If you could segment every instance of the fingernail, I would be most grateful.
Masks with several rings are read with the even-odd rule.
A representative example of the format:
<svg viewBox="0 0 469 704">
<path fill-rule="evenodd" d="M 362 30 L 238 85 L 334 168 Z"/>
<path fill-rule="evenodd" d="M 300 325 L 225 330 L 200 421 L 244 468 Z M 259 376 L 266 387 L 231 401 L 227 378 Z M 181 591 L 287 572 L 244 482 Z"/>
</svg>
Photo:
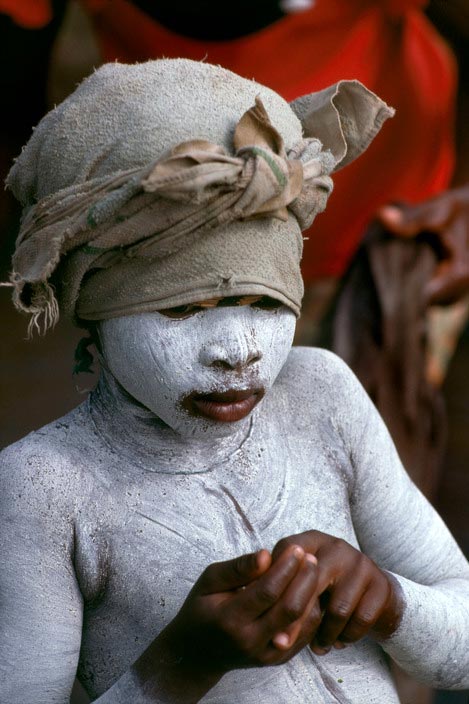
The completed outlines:
<svg viewBox="0 0 469 704">
<path fill-rule="evenodd" d="M 287 648 L 289 644 L 289 639 L 288 635 L 284 633 L 279 633 L 281 634 L 278 634 L 273 638 L 273 642 L 275 646 L 282 648 Z"/>
<path fill-rule="evenodd" d="M 340 650 L 346 648 L 346 644 L 340 641 L 336 641 L 333 647 Z"/>
<path fill-rule="evenodd" d="M 255 553 L 255 567 L 258 571 L 260 569 L 265 570 L 270 563 L 270 553 L 265 549 L 261 549 Z"/>
<path fill-rule="evenodd" d="M 398 207 L 392 206 L 383 206 L 379 211 L 379 216 L 386 218 L 390 222 L 396 224 L 400 224 L 402 221 L 402 211 Z"/>
<path fill-rule="evenodd" d="M 293 550 L 293 555 L 297 558 L 299 559 L 303 557 L 304 555 L 304 550 L 299 546 L 295 546 Z"/>
<path fill-rule="evenodd" d="M 314 565 L 317 565 L 318 561 L 316 557 L 313 554 L 307 553 L 305 555 L 305 559 L 308 563 L 309 562 Z"/>
<path fill-rule="evenodd" d="M 330 648 L 322 648 L 318 646 L 313 646 L 312 649 L 314 653 L 320 656 L 327 654 L 330 650 Z"/>
</svg>

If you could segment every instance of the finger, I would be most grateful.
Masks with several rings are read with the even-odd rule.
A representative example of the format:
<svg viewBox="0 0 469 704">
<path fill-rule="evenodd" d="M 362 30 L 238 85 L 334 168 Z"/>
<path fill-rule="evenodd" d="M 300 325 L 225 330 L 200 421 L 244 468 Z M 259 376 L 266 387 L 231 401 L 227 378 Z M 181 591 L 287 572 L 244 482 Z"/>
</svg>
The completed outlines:
<svg viewBox="0 0 469 704">
<path fill-rule="evenodd" d="M 333 582 L 336 577 L 337 571 L 337 564 L 344 566 L 346 562 L 350 560 L 350 546 L 341 539 L 330 536 L 326 536 L 318 531 L 308 531 L 308 532 L 300 534 L 283 539 L 277 544 L 272 552 L 272 559 L 273 565 L 278 558 L 278 553 L 282 550 L 288 549 L 291 540 L 298 540 L 298 544 L 304 549 L 305 553 L 313 556 L 317 561 L 318 578 L 314 596 L 318 598 Z M 324 538 L 328 538 L 324 545 Z M 353 554 L 358 553 L 354 549 Z"/>
<path fill-rule="evenodd" d="M 424 231 L 433 231 L 437 232 L 448 223 L 452 213 L 453 202 L 448 198 L 446 199 L 437 199 L 433 201 L 428 201 L 416 206 L 402 206 L 388 205 L 384 206 L 377 211 L 377 217 L 387 230 L 397 235 L 408 237 L 412 237 Z"/>
<path fill-rule="evenodd" d="M 317 601 L 315 597 L 318 576 L 317 567 L 317 560 L 314 556 L 306 554 L 300 568 L 275 606 L 261 617 L 270 633 L 274 644 L 281 649 L 286 649 L 290 648 L 304 629 L 306 621 L 311 619 L 313 610 Z"/>
<path fill-rule="evenodd" d="M 319 628 L 315 638 L 315 644 L 322 648 L 329 648 L 336 642 L 355 611 L 362 597 L 368 586 L 369 581 L 364 579 L 362 575 L 353 575 L 352 579 L 348 578 L 346 582 L 343 581 L 338 583 L 331 593 Z"/>
<path fill-rule="evenodd" d="M 343 649 L 347 647 L 347 644 L 339 640 L 340 641 L 336 641 L 333 646 L 335 650 L 336 649 L 339 650 Z"/>
<path fill-rule="evenodd" d="M 284 551 L 293 545 L 298 545 L 303 548 L 304 552 L 310 554 L 315 555 L 321 543 L 321 538 L 325 538 L 324 534 L 318 531 L 311 530 L 300 534 L 296 534 L 282 539 L 276 544 L 272 552 L 272 559 L 274 563 Z"/>
<path fill-rule="evenodd" d="M 456 302 L 466 295 L 469 290 L 469 270 L 457 271 L 452 267 L 448 266 L 439 268 L 440 273 L 431 279 L 425 287 L 424 292 L 425 300 L 428 305 L 448 305 Z"/>
<path fill-rule="evenodd" d="M 210 594 L 228 591 L 247 585 L 258 578 L 267 571 L 271 563 L 271 554 L 266 550 L 257 551 L 259 552 L 242 555 L 230 560 L 209 565 L 198 580 L 195 586 L 195 590 L 199 593 L 204 594 Z"/>
<path fill-rule="evenodd" d="M 457 217 L 445 231 L 444 238 L 447 254 L 437 267 L 434 275 L 425 288 L 424 293 L 427 304 L 448 304 L 456 301 L 468 292 L 469 286 L 469 259 L 468 228 L 469 220 Z"/>
<path fill-rule="evenodd" d="M 389 596 L 389 592 L 384 592 L 381 585 L 375 583 L 365 592 L 351 617 L 340 635 L 340 640 L 345 643 L 356 642 L 365 636 L 372 629 L 379 617 Z"/>
<path fill-rule="evenodd" d="M 272 641 L 275 647 L 280 650 L 285 651 L 293 649 L 297 651 L 312 641 L 321 621 L 322 615 L 319 603 L 317 599 L 312 599 L 306 608 L 302 617 L 288 626 L 280 633 L 275 635 Z"/>
<path fill-rule="evenodd" d="M 238 612 L 238 617 L 243 620 L 254 620 L 271 608 L 277 603 L 290 583 L 297 573 L 304 558 L 304 552 L 301 547 L 294 545 L 287 549 L 276 562 L 271 564 L 270 568 L 254 582 L 251 583 L 233 599 L 231 606 L 233 610 Z"/>
<path fill-rule="evenodd" d="M 318 600 L 314 596 L 308 603 L 302 616 L 273 637 L 272 641 L 277 648 L 281 650 L 288 650 L 298 644 L 302 647 L 308 644 L 313 640 L 321 622 L 322 614 L 321 608 Z"/>
</svg>

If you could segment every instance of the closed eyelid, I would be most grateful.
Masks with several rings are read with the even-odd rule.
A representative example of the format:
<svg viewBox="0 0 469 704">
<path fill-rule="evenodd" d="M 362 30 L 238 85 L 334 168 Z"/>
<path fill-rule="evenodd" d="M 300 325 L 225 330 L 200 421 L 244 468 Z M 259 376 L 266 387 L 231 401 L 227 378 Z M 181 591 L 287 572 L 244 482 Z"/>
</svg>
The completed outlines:
<svg viewBox="0 0 469 704">
<path fill-rule="evenodd" d="M 263 310 L 275 310 L 282 307 L 283 303 L 277 299 L 267 296 L 252 295 L 246 296 L 225 297 L 218 299 L 212 299 L 158 311 L 166 317 L 178 320 L 185 319 L 205 310 L 217 307 L 238 307 L 246 305 Z"/>
<path fill-rule="evenodd" d="M 254 308 L 258 308 L 264 310 L 275 310 L 282 307 L 284 304 L 277 299 L 266 296 L 264 296 L 257 301 L 251 304 Z"/>
<path fill-rule="evenodd" d="M 162 315 L 168 318 L 178 320 L 182 320 L 191 317 L 195 314 L 207 309 L 205 307 L 190 304 L 192 305 L 187 306 L 183 306 L 157 311 Z"/>
</svg>

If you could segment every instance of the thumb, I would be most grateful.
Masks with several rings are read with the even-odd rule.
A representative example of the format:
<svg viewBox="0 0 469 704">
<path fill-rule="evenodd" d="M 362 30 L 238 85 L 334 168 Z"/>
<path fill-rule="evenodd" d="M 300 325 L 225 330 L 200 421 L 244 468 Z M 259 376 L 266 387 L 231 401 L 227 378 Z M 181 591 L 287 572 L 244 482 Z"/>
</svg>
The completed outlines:
<svg viewBox="0 0 469 704">
<path fill-rule="evenodd" d="M 210 594 L 234 590 L 240 587 L 245 586 L 259 577 L 269 568 L 272 560 L 270 554 L 267 550 L 263 549 L 255 553 L 252 553 L 239 556 L 231 560 L 211 564 L 205 570 L 200 577 L 195 586 L 195 590 L 199 593 L 204 594 Z"/>
</svg>

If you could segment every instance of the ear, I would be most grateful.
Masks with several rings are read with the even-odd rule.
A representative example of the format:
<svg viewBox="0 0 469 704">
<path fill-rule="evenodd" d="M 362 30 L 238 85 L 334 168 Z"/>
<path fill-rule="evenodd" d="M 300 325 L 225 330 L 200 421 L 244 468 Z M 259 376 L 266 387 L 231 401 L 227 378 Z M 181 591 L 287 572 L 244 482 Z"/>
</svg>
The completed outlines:
<svg viewBox="0 0 469 704">
<path fill-rule="evenodd" d="M 394 115 L 394 110 L 357 80 L 343 80 L 321 91 L 300 97 L 289 104 L 302 124 L 305 137 L 320 139 L 324 149 L 331 152 L 335 160 L 334 172 L 350 163 L 365 151 L 380 129 L 385 120 Z"/>
</svg>

